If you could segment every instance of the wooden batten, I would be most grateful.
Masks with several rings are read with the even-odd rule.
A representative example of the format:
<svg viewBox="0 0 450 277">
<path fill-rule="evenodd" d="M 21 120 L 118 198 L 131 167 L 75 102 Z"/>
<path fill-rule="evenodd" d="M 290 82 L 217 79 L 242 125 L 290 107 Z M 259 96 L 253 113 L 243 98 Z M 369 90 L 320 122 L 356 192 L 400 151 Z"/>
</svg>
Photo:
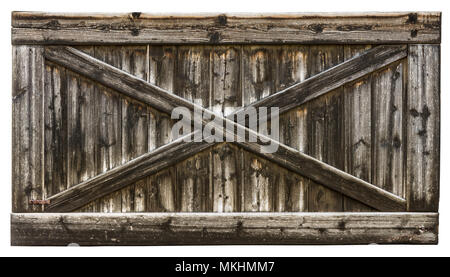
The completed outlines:
<svg viewBox="0 0 450 277">
<path fill-rule="evenodd" d="M 402 13 L 298 14 L 269 14 L 265 15 L 237 14 L 160 15 L 140 13 L 112 14 L 72 14 L 56 13 L 12 12 L 12 44 L 50 44 L 79 45 L 108 44 L 260 44 L 294 43 L 311 44 L 356 44 L 427 43 L 441 43 L 441 12 Z"/>
<path fill-rule="evenodd" d="M 194 244 L 198 245 L 217 244 L 370 244 L 403 244 L 408 243 L 437 244 L 438 213 L 156 213 L 136 214 L 72 213 L 66 214 L 52 213 L 48 214 L 11 214 L 11 245 L 56 245 L 65 246 L 71 243 L 82 245 L 177 245 Z"/>
</svg>

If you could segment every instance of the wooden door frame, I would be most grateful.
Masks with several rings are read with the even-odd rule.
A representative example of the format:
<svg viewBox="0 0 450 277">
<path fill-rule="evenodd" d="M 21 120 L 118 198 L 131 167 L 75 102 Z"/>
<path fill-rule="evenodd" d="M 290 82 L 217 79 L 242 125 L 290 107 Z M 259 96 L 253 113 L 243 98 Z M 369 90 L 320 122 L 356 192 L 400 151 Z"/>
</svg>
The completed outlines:
<svg viewBox="0 0 450 277">
<path fill-rule="evenodd" d="M 165 167 L 211 146 L 211 143 L 190 144 L 177 140 L 129 162 L 46 199 L 40 199 L 35 195 L 28 201 L 34 201 L 47 212 L 60 212 L 43 214 L 19 213 L 14 208 L 11 217 L 12 245 L 63 245 L 72 242 L 91 245 L 118 244 L 132 245 L 137 244 L 256 244 L 273 243 L 290 244 L 319 243 L 332 244 L 363 243 L 437 243 L 438 214 L 437 207 L 439 186 L 438 182 L 426 183 L 409 180 L 406 200 L 278 142 L 279 150 L 273 154 L 262 154 L 257 143 L 236 143 L 241 147 L 358 200 L 381 211 L 398 211 L 398 213 L 238 213 L 216 214 L 211 213 L 91 214 L 67 213 L 95 199 L 125 186 L 134 180 L 158 171 Z M 46 59 L 59 64 L 80 74 L 90 76 L 96 81 L 169 114 L 174 106 L 185 106 L 192 112 L 196 105 L 66 45 L 127 44 L 332 44 L 381 44 L 356 57 L 250 105 L 254 107 L 278 105 L 281 113 L 313 99 L 388 64 L 408 56 L 408 78 L 413 78 L 421 66 L 416 56 L 423 45 L 439 49 L 441 25 L 441 13 L 395 13 L 333 14 L 245 15 L 183 15 L 161 16 L 138 13 L 109 15 L 91 14 L 59 14 L 12 12 L 12 45 L 36 45 L 38 65 Z M 143 173 L 128 180 L 128 173 L 138 169 Z M 111 234 L 107 241 L 100 236 L 101 232 Z M 251 132 L 247 127 L 235 123 L 235 127 Z M 420 88 L 409 86 L 408 91 L 413 92 Z M 18 90 L 13 90 L 13 97 L 19 96 Z M 95 227 L 91 224 L 95 218 L 99 224 Z M 43 70 L 42 66 L 36 66 L 33 70 Z M 429 195 L 425 197 L 421 191 L 426 191 Z M 19 189 L 13 185 L 13 191 Z"/>
</svg>

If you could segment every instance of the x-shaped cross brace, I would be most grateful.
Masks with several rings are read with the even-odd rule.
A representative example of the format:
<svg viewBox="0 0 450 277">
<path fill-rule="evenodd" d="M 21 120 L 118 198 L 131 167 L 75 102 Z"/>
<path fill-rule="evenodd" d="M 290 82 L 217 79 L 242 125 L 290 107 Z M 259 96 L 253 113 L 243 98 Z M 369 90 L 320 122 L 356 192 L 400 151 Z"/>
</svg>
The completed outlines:
<svg viewBox="0 0 450 277">
<path fill-rule="evenodd" d="M 197 142 L 185 142 L 182 137 L 124 164 L 92 178 L 48 198 L 50 204 L 46 207 L 45 211 L 65 212 L 74 210 L 97 198 L 108 194 L 189 157 L 213 145 L 205 141 Z M 252 134 L 258 137 L 262 135 L 247 127 L 229 119 L 216 114 L 187 100 L 160 88 L 71 47 L 48 47 L 44 50 L 46 58 L 67 68 L 94 80 L 119 92 L 149 105 L 163 112 L 170 114 L 175 107 L 186 107 L 192 114 L 196 108 L 207 115 L 213 115 L 246 134 Z M 234 143 L 246 150 L 253 152 L 284 167 L 381 211 L 404 211 L 406 207 L 406 200 L 342 171 L 270 138 L 264 137 L 263 141 L 276 145 L 278 150 L 273 153 L 263 153 L 259 142 L 242 142 L 234 139 Z M 378 46 L 358 56 L 320 73 L 302 82 L 296 84 L 249 105 L 244 108 L 277 107 L 281 113 L 314 99 L 332 90 L 407 56 L 405 46 Z M 234 113 L 242 112 L 243 108 Z M 236 138 L 236 133 L 230 134 Z M 207 120 L 202 123 L 207 124 Z"/>
</svg>

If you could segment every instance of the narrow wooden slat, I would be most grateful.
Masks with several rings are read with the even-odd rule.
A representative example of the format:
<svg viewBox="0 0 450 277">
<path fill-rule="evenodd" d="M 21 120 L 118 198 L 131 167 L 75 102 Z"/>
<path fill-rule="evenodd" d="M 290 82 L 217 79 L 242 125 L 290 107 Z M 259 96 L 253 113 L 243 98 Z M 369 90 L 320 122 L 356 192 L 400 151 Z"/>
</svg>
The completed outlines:
<svg viewBox="0 0 450 277">
<path fill-rule="evenodd" d="M 403 101 L 404 97 L 403 72 L 403 62 L 398 62 L 372 75 L 372 78 L 372 146 L 373 152 L 372 183 L 403 198 L 405 197 L 403 186 L 403 160 L 404 147 L 403 132 Z"/>
<path fill-rule="evenodd" d="M 260 145 L 244 143 L 237 143 L 245 148 L 270 159 L 286 167 L 332 188 L 347 195 L 355 198 L 367 204 L 384 211 L 399 210 L 404 210 L 404 200 L 382 190 L 378 190 L 373 186 L 356 178 L 350 178 L 343 172 L 327 165 L 284 145 L 272 140 L 272 143 L 281 145 L 282 153 L 266 154 L 261 153 Z M 68 48 L 60 49 L 50 48 L 49 55 L 53 60 L 58 61 L 69 67 L 74 67 L 78 70 L 97 74 L 97 80 L 105 83 L 120 91 L 134 96 L 153 106 L 163 105 L 164 109 L 168 109 L 172 106 L 185 106 L 193 113 L 195 104 L 184 99 L 176 96 L 132 76 L 120 70 L 104 64 L 93 58 Z M 114 169 L 112 174 L 105 174 L 106 178 L 115 174 L 125 176 L 131 173 L 126 171 L 135 166 L 139 166 L 139 160 L 143 164 L 152 165 L 147 171 L 152 173 L 155 167 L 167 165 L 168 160 L 156 162 L 152 158 L 157 157 L 160 152 L 144 155 L 130 163 L 133 166 L 125 166 L 120 170 Z M 58 204 L 49 205 L 50 209 L 60 206 L 59 208 L 76 207 L 66 202 L 71 196 L 77 198 L 78 204 L 83 201 L 77 193 L 74 194 L 68 191 L 55 197 Z M 107 184 L 99 177 L 79 185 L 84 188 L 83 193 L 98 186 L 103 187 Z M 205 149 L 208 144 L 204 142 L 191 147 L 189 143 L 180 146 L 178 141 L 176 147 L 183 149 L 182 154 L 199 152 L 191 150 Z M 115 185 L 120 187 L 109 186 L 104 190 L 100 190 L 100 194 L 113 188 L 117 189 L 126 184 L 116 180 Z M 234 128 L 242 128 L 247 132 L 251 130 L 232 122 Z M 296 164 L 295 160 L 309 162 L 309 165 Z M 285 153 L 290 155 L 290 162 L 282 157 Z M 325 170 L 324 174 L 316 175 L 320 170 Z M 112 81 L 115 76 L 123 79 Z M 98 195 L 91 194 L 90 197 L 98 197 Z M 143 171 L 132 175 L 140 175 Z M 73 64 L 67 62 L 72 59 Z M 173 146 L 169 144 L 171 152 Z M 305 168 L 309 168 L 308 172 L 305 172 Z M 207 109 L 202 111 L 210 113 Z M 132 178 L 127 178 L 129 183 Z M 66 203 L 61 206 L 61 201 Z M 167 157 L 174 158 L 169 154 Z M 363 194 L 366 199 L 362 200 Z M 101 68 L 103 72 L 98 73 Z M 169 150 L 168 146 L 163 148 Z M 150 92 L 145 95 L 145 91 Z"/>
<path fill-rule="evenodd" d="M 247 44 L 264 43 L 340 44 L 345 43 L 361 44 L 380 43 L 440 43 L 441 13 L 435 12 L 405 13 L 377 13 L 297 14 L 293 13 L 281 14 L 254 15 L 250 14 L 156 15 L 140 13 L 123 14 L 77 14 L 22 12 L 12 12 L 12 44 L 19 44 L 125 44 L 208 44 L 231 43 Z"/>
<path fill-rule="evenodd" d="M 195 153 L 192 157 L 177 164 L 176 171 L 177 190 L 177 211 L 184 212 L 212 211 L 213 202 L 212 192 L 210 188 L 210 162 L 209 164 L 210 155 L 208 151 L 207 152 Z"/>
<path fill-rule="evenodd" d="M 176 166 L 171 166 L 166 169 L 153 176 L 147 178 L 147 189 L 146 200 L 147 206 L 144 211 L 153 212 L 158 212 L 162 211 L 171 212 L 176 211 Z M 149 71 L 148 80 L 149 82 L 170 92 L 174 92 L 175 82 L 175 77 L 177 54 L 177 48 L 173 46 L 148 46 L 148 63 Z M 162 146 L 172 141 L 171 130 L 173 123 L 169 115 L 161 113 L 151 108 L 150 112 L 149 141 L 149 150 L 153 150 L 158 147 Z M 144 210 L 135 210 L 139 212 Z"/>
<path fill-rule="evenodd" d="M 12 213 L 11 218 L 11 245 L 67 245 L 72 242 L 81 245 L 168 245 L 191 244 L 369 244 L 373 243 L 384 244 L 438 244 L 438 213 L 432 213 L 164 213 L 142 214 L 82 214 L 78 213 L 62 214 L 55 213 L 45 214 L 28 214 Z"/>
<path fill-rule="evenodd" d="M 367 182 L 372 182 L 372 158 L 371 117 L 371 77 L 366 77 L 356 82 L 344 87 L 345 107 L 345 136 L 346 152 L 345 171 Z M 372 209 L 352 199 L 344 199 L 344 211 L 369 211 Z"/>
<path fill-rule="evenodd" d="M 408 68 L 408 92 L 406 113 L 405 115 L 407 123 L 407 142 L 406 183 L 408 187 L 408 209 L 412 211 L 437 211 L 439 199 L 439 176 L 440 168 L 439 164 L 440 156 L 440 47 L 432 45 L 414 45 L 409 47 Z"/>
<path fill-rule="evenodd" d="M 144 209 L 137 209 L 134 211 L 161 212 L 172 212 L 177 210 L 176 195 L 177 192 L 176 187 L 177 182 L 176 177 L 176 169 L 174 166 L 161 171 L 154 175 L 146 178 L 147 184 L 147 191 L 146 195 L 147 199 L 146 201 L 147 205 Z M 135 193 L 138 193 L 137 189 Z"/>
<path fill-rule="evenodd" d="M 99 136 L 99 127 L 97 98 L 95 84 L 91 81 L 71 71 L 66 71 L 67 84 L 68 104 L 67 108 L 68 112 L 67 120 L 68 124 L 68 170 L 67 168 L 68 176 L 67 187 L 70 187 L 95 176 L 100 172 L 100 165 L 97 163 L 99 155 L 99 148 L 98 144 Z"/>
<path fill-rule="evenodd" d="M 179 96 L 206 109 L 211 107 L 211 82 L 212 78 L 211 57 L 213 53 L 212 47 L 190 46 L 181 46 L 177 48 L 176 71 L 176 76 L 174 92 Z M 211 177 L 212 172 L 211 163 L 211 158 L 209 153 L 196 153 L 196 155 L 176 165 L 176 176 L 177 187 L 181 193 L 177 193 L 177 210 L 183 212 L 188 212 L 211 211 L 213 206 L 212 200 Z"/>
<path fill-rule="evenodd" d="M 68 124 L 67 119 L 68 113 L 67 108 L 68 102 L 66 70 L 59 66 L 47 62 L 46 67 L 44 87 L 44 115 L 45 119 L 44 150 L 45 163 L 44 182 L 45 185 L 44 198 L 47 198 L 59 192 L 68 188 L 67 182 L 68 144 L 67 140 L 68 136 Z"/>
<path fill-rule="evenodd" d="M 340 158 L 344 152 L 341 146 L 343 129 L 339 126 L 343 118 L 341 113 L 340 99 L 342 96 L 342 89 L 338 88 L 325 95 L 318 97 L 307 104 L 309 112 L 308 123 L 308 154 L 317 159 L 331 165 L 342 169 L 342 164 Z M 328 188 L 320 184 L 310 184 L 308 192 L 308 211 L 313 212 L 342 211 L 342 206 L 343 196 L 339 193 Z M 315 75 L 343 62 L 343 50 L 342 46 L 311 46 L 309 53 L 309 60 L 307 68 L 308 74 Z"/>
<path fill-rule="evenodd" d="M 44 102 L 44 79 L 45 71 L 42 47 L 24 46 L 13 47 L 13 71 L 12 94 L 13 115 L 12 134 L 12 157 L 13 161 L 12 188 L 13 212 L 24 212 L 41 211 L 42 207 L 38 205 L 30 205 L 28 200 L 37 200 L 43 198 L 44 164 L 44 114 L 43 110 Z"/>
<path fill-rule="evenodd" d="M 231 115 L 237 108 L 242 106 L 241 83 L 241 47 L 231 47 L 215 46 L 212 53 L 211 60 L 211 110 L 223 116 Z M 215 148 L 212 152 L 211 166 L 213 193 L 213 211 L 218 212 L 235 212 L 240 210 L 239 204 L 239 194 L 238 187 L 240 176 L 240 163 L 240 152 L 233 148 L 228 143 Z"/>
<path fill-rule="evenodd" d="M 370 77 L 363 77 L 355 82 L 345 85 L 343 91 L 344 95 L 345 141 L 345 171 L 361 179 L 370 183 L 372 181 L 371 176 L 371 172 L 372 168 L 371 163 L 372 158 L 371 145 L 371 82 Z M 371 45 L 344 45 L 344 59 L 347 60 L 360 55 L 372 47 Z M 373 209 L 361 203 L 349 198 L 344 198 L 343 211 L 352 211 L 356 212 L 373 211 Z"/>
<path fill-rule="evenodd" d="M 277 47 L 265 46 L 243 46 L 242 51 L 242 98 L 244 107 L 247 107 L 260 100 L 276 92 L 277 68 Z M 266 212 L 274 210 L 273 202 L 274 194 L 273 178 L 276 173 L 270 169 L 271 164 L 258 155 L 254 155 L 247 152 L 243 152 L 242 167 L 242 178 L 243 182 L 242 193 L 242 211 L 251 212 Z"/>
<path fill-rule="evenodd" d="M 281 168 L 275 168 L 280 175 L 278 183 L 274 188 L 275 206 L 275 211 L 280 212 L 304 212 L 308 210 L 308 192 L 310 180 L 285 169 Z M 279 55 L 277 75 L 275 82 L 277 91 L 281 90 L 293 85 L 298 82 L 304 81 L 308 76 L 307 68 L 310 57 L 309 53 L 310 47 L 306 46 L 282 46 Z M 300 151 L 306 153 L 307 141 L 308 140 L 306 127 L 307 123 L 307 119 L 305 115 L 307 108 L 305 106 L 293 109 L 281 115 L 279 121 L 279 128 L 280 142 L 284 144 Z"/>
</svg>

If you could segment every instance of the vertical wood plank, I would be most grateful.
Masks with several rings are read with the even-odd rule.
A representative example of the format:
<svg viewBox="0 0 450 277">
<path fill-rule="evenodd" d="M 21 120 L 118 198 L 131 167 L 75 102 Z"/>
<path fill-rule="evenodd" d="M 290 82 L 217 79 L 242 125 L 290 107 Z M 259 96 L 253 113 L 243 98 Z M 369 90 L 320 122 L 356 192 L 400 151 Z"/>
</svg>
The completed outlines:
<svg viewBox="0 0 450 277">
<path fill-rule="evenodd" d="M 438 211 L 439 192 L 440 128 L 440 45 L 409 45 L 408 69 L 408 90 L 406 114 L 407 130 L 407 159 L 406 164 L 407 168 L 406 179 L 406 183 L 408 186 L 408 193 L 407 197 L 408 211 Z"/>
<path fill-rule="evenodd" d="M 194 46 L 179 46 L 177 56 L 176 81 L 175 94 L 176 94 L 190 101 L 206 107 L 210 107 L 210 98 L 211 72 L 210 72 L 212 48 L 210 47 Z"/>
<path fill-rule="evenodd" d="M 242 208 L 244 212 L 269 212 L 274 211 L 274 187 L 279 179 L 279 172 L 276 171 L 277 166 L 263 159 L 260 159 L 250 152 L 243 151 L 244 175 L 244 185 L 243 190 L 244 196 L 244 200 Z"/>
<path fill-rule="evenodd" d="M 133 184 L 126 187 L 120 191 L 121 197 L 121 211 L 122 213 L 129 212 L 134 212 L 135 208 L 134 202 L 135 192 L 135 184 Z"/>
<path fill-rule="evenodd" d="M 109 170 L 121 164 L 123 159 L 122 150 L 122 143 L 123 136 L 122 131 L 123 119 L 122 114 L 123 100 L 122 96 L 102 86 L 97 86 L 96 91 L 98 106 L 99 133 L 98 142 L 99 147 L 97 169 L 99 173 Z M 94 56 L 99 59 L 118 68 L 122 68 L 122 51 L 121 47 L 113 46 L 96 46 L 94 49 Z M 100 203 L 102 212 L 108 212 L 121 211 L 122 196 L 120 191 L 115 192 L 108 196 L 101 198 Z"/>
<path fill-rule="evenodd" d="M 275 185 L 276 211 L 284 212 L 307 211 L 307 193 L 309 180 L 291 172 L 280 168 L 280 174 L 279 183 Z M 301 46 L 282 46 L 278 58 L 280 64 L 276 80 L 276 90 L 279 91 L 297 82 L 300 82 L 307 78 L 307 71 L 309 47 Z M 280 115 L 279 121 L 280 141 L 285 144 L 301 151 L 305 151 L 307 144 L 307 119 L 305 115 L 307 111 L 306 104 L 302 107 L 299 107 Z"/>
<path fill-rule="evenodd" d="M 254 102 L 270 95 L 276 92 L 276 79 L 278 70 L 277 53 L 277 46 L 250 46 L 244 45 L 242 49 L 242 97 L 244 106 L 248 105 Z M 273 187 L 269 181 L 270 171 L 268 170 L 269 166 L 268 162 L 260 158 L 245 151 L 242 151 L 243 155 L 242 164 L 243 168 L 242 179 L 244 181 L 242 190 L 243 194 L 242 207 L 243 211 L 271 211 L 273 208 Z"/>
<path fill-rule="evenodd" d="M 21 212 L 42 211 L 42 207 L 37 205 L 33 206 L 27 202 L 32 199 L 42 199 L 43 195 L 43 185 L 44 177 L 43 172 L 44 160 L 43 149 L 44 137 L 43 98 L 45 66 L 44 68 L 43 48 L 38 46 L 13 46 L 13 83 L 12 87 L 13 115 L 13 134 L 12 141 L 13 171 L 12 182 L 13 184 L 12 195 L 13 212 Z"/>
<path fill-rule="evenodd" d="M 242 105 L 242 98 L 240 88 L 240 57 L 240 48 L 227 46 L 217 46 L 213 48 L 212 59 L 212 80 L 211 105 L 214 112 L 226 117 Z M 228 212 L 239 211 L 239 199 L 237 189 L 239 175 L 238 174 L 239 168 L 236 168 L 240 153 L 236 151 L 227 144 L 216 147 L 212 153 L 213 197 L 213 211 L 218 212 Z"/>
<path fill-rule="evenodd" d="M 308 103 L 308 125 L 309 146 L 308 151 L 310 155 L 324 162 L 335 166 L 343 169 L 342 158 L 344 151 L 342 148 L 342 120 L 341 116 L 342 112 L 342 96 L 341 89 L 337 89 L 323 96 Z M 336 192 L 328 189 L 321 185 L 311 182 L 308 193 L 308 210 L 311 212 L 342 211 L 343 205 L 343 196 Z M 309 56 L 308 73 L 312 76 L 325 70 L 343 61 L 343 50 L 342 46 L 328 45 L 330 46 L 311 46 Z"/>
<path fill-rule="evenodd" d="M 372 127 L 373 149 L 372 183 L 384 189 L 400 196 L 404 198 L 403 179 L 403 112 L 403 61 L 392 65 L 374 74 L 372 80 Z"/>
<path fill-rule="evenodd" d="M 177 189 L 180 191 L 177 194 L 177 210 L 183 212 L 187 212 L 212 211 L 212 199 L 213 199 L 209 184 L 210 180 L 209 162 L 210 156 L 209 151 L 205 151 L 194 156 L 182 162 L 177 165 Z"/>
<path fill-rule="evenodd" d="M 141 155 L 148 151 L 148 140 L 149 112 L 146 106 L 126 98 L 123 98 L 121 103 L 122 109 L 122 155 L 123 163 Z M 121 69 L 135 76 L 144 80 L 147 80 L 148 76 L 147 59 L 147 46 L 127 46 L 120 48 L 121 54 Z"/>
<path fill-rule="evenodd" d="M 44 116 L 45 120 L 44 131 L 44 149 L 45 163 L 44 182 L 45 186 L 44 195 L 45 199 L 61 191 L 67 189 L 67 157 L 68 153 L 67 132 L 67 90 L 65 69 L 47 62 L 45 75 L 44 94 Z"/>
<path fill-rule="evenodd" d="M 97 99 L 94 84 L 75 73 L 66 71 L 67 78 L 68 104 L 68 187 L 72 186 L 97 175 L 98 147 L 98 132 L 99 130 L 97 108 Z"/>
<path fill-rule="evenodd" d="M 176 188 L 177 184 L 176 173 L 176 165 L 147 178 L 147 186 L 146 190 L 148 194 L 146 202 L 147 204 L 147 211 L 151 212 L 156 211 L 176 211 Z M 149 82 L 165 89 L 171 92 L 175 91 L 175 80 L 177 56 L 177 48 L 172 46 L 148 46 Z M 162 146 L 168 143 L 172 140 L 171 133 L 171 128 L 173 124 L 170 118 L 170 115 L 166 115 L 152 109 L 148 109 L 152 112 L 150 114 L 149 139 L 149 150 Z"/>
<path fill-rule="evenodd" d="M 243 101 L 245 106 L 263 98 L 275 92 L 275 85 L 274 78 L 277 72 L 276 65 L 278 64 L 276 61 L 276 51 L 275 47 L 269 46 L 243 46 L 243 57 L 242 55 L 243 63 Z"/>
<path fill-rule="evenodd" d="M 345 121 L 345 171 L 370 183 L 372 180 L 371 172 L 372 168 L 372 154 L 371 147 L 372 143 L 371 130 L 371 80 L 369 75 L 351 84 L 344 86 L 344 105 L 345 113 L 344 117 Z M 344 211 L 357 212 L 373 211 L 372 208 L 348 197 L 344 197 Z M 344 48 L 344 59 L 346 60 L 358 56 L 365 51 L 372 47 L 369 45 L 346 45 Z"/>
<path fill-rule="evenodd" d="M 134 212 L 142 212 L 147 211 L 147 197 L 148 193 L 147 190 L 148 186 L 146 180 L 146 179 L 139 181 L 135 183 L 134 196 Z"/>
<path fill-rule="evenodd" d="M 181 46 L 177 49 L 175 93 L 182 97 L 205 107 L 211 107 L 210 97 L 211 89 L 212 70 L 211 65 L 212 47 L 192 46 Z M 180 163 L 176 166 L 177 182 L 177 188 L 180 193 L 177 193 L 177 210 L 186 212 L 199 211 L 212 211 L 213 207 L 212 198 L 212 192 L 210 188 L 211 176 L 212 172 L 210 168 L 211 164 L 211 156 L 209 152 L 199 154 Z"/>
<path fill-rule="evenodd" d="M 171 168 L 162 171 L 157 174 L 151 176 L 147 178 L 147 206 L 146 211 L 151 212 L 164 212 L 175 211 L 176 209 L 175 197 L 176 193 L 176 176 L 175 167 L 169 167 Z"/>
<path fill-rule="evenodd" d="M 371 164 L 372 157 L 371 144 L 372 144 L 371 137 L 371 79 L 370 76 L 362 79 L 354 83 L 344 87 L 345 103 L 345 140 L 346 150 L 345 171 L 368 182 L 371 182 L 372 165 Z M 373 209 L 350 198 L 344 199 L 344 211 L 369 211 Z"/>
</svg>

